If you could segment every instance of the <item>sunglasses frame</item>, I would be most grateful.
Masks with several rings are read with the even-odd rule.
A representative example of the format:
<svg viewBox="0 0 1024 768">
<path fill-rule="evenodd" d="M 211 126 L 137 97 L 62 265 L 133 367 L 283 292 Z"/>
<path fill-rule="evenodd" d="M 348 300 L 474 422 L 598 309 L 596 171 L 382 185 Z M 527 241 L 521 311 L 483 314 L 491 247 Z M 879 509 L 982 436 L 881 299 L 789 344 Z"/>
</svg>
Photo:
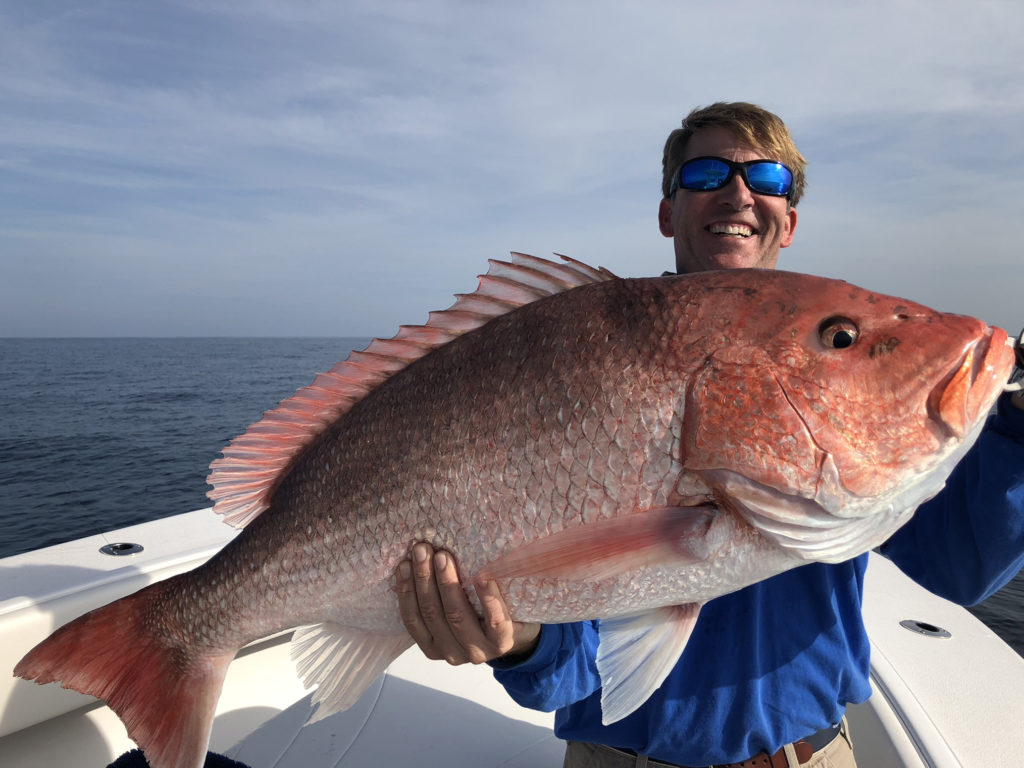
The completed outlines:
<svg viewBox="0 0 1024 768">
<path fill-rule="evenodd" d="M 752 193 L 765 195 L 769 196 L 791 198 L 793 186 L 793 172 L 789 167 L 778 161 L 763 158 L 742 162 L 734 162 L 718 156 L 700 156 L 687 160 L 681 164 L 673 175 L 669 193 L 670 198 L 679 189 L 698 192 L 716 191 L 728 185 L 735 175 L 739 174 L 747 187 Z M 702 160 L 713 160 L 723 163 L 729 167 L 729 172 L 718 186 L 707 188 L 696 188 L 682 186 L 682 175 L 684 168 L 693 163 Z M 747 171 L 749 167 L 760 164 L 767 164 L 781 167 L 789 173 L 789 188 L 783 193 L 757 190 L 751 184 Z"/>
</svg>

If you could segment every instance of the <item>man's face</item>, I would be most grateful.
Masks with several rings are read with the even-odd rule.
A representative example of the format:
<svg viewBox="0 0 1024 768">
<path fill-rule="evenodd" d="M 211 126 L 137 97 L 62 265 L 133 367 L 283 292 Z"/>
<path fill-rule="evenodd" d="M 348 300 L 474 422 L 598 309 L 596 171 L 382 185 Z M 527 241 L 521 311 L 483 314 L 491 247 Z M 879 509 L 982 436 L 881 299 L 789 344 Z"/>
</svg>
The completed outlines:
<svg viewBox="0 0 1024 768">
<path fill-rule="evenodd" d="M 663 199 L 659 211 L 659 226 L 664 236 L 673 238 L 676 258 L 676 272 L 683 273 L 715 269 L 756 267 L 775 268 L 779 249 L 790 245 L 797 222 L 796 210 L 788 206 L 787 198 L 752 193 L 738 173 L 721 189 L 709 191 L 677 190 L 671 199 Z M 740 140 L 727 128 L 715 126 L 700 130 L 690 138 L 683 161 L 702 156 L 715 156 L 738 162 L 768 158 Z"/>
</svg>

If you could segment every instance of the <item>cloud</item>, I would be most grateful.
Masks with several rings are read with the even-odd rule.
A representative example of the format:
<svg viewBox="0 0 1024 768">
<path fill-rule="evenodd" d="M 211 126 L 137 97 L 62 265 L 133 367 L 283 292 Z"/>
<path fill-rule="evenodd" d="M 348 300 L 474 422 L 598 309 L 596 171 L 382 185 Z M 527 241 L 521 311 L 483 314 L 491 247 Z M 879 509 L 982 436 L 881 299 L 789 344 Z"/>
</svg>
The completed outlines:
<svg viewBox="0 0 1024 768">
<path fill-rule="evenodd" d="M 969 306 L 993 322 L 1017 323 L 1005 286 L 1022 277 L 1011 242 L 1024 159 L 1016 132 L 1022 118 L 1024 67 L 1016 49 L 1024 28 L 1024 9 L 997 3 L 872 2 L 841 6 L 817 3 L 533 2 L 500 5 L 471 2 L 114 2 L 88 4 L 13 2 L 0 9 L 0 246 L 0 335 L 389 334 L 398 323 L 417 322 L 475 284 L 473 276 L 511 249 L 566 252 L 628 274 L 655 274 L 671 263 L 671 247 L 655 230 L 662 141 L 690 107 L 722 99 L 751 99 L 783 114 L 812 165 L 796 243 L 783 255 L 783 266 L 841 276 L 923 300 Z"/>
</svg>

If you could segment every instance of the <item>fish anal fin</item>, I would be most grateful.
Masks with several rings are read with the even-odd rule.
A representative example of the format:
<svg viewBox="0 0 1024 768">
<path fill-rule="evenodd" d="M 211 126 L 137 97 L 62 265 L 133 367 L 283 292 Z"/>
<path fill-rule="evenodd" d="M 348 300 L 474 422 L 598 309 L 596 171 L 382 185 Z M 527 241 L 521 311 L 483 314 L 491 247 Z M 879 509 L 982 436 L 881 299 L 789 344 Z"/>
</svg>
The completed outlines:
<svg viewBox="0 0 1024 768">
<path fill-rule="evenodd" d="M 317 686 L 311 701 L 316 707 L 310 718 L 311 723 L 351 707 L 392 662 L 414 642 L 406 632 L 370 632 L 332 623 L 325 623 L 298 629 L 293 636 L 291 653 L 299 674 L 307 688 Z"/>
<path fill-rule="evenodd" d="M 214 512 L 222 515 L 225 522 L 241 529 L 268 507 L 280 480 L 307 448 L 343 414 L 390 376 L 459 336 L 479 328 L 494 318 L 538 299 L 589 284 L 616 279 L 612 273 L 563 256 L 561 263 L 513 252 L 509 261 L 490 260 L 488 274 L 482 275 L 476 292 L 460 295 L 449 309 L 430 313 L 427 324 L 420 326 L 403 326 L 392 339 L 373 339 L 365 349 L 353 353 L 270 411 L 222 450 L 223 457 L 212 461 L 207 481 L 214 488 L 207 494 L 214 503 Z"/>
<path fill-rule="evenodd" d="M 597 666 L 602 685 L 601 704 L 603 725 L 608 725 L 624 718 L 641 706 L 659 687 L 677 663 L 689 639 L 699 615 L 700 606 L 696 603 L 661 608 L 637 615 L 600 621 Z"/>
<path fill-rule="evenodd" d="M 543 577 L 579 580 L 608 578 L 649 565 L 699 561 L 708 557 L 718 546 L 720 537 L 711 533 L 718 509 L 710 504 L 691 507 L 661 507 L 626 515 L 573 526 L 535 540 L 507 552 L 486 565 L 477 576 L 477 580 L 506 579 L 518 577 Z"/>
<path fill-rule="evenodd" d="M 204 764 L 216 705 L 234 651 L 214 656 L 190 656 L 149 629 L 145 620 L 147 606 L 166 582 L 160 583 L 95 610 L 62 627 L 30 651 L 15 667 L 14 675 L 41 683 L 60 681 L 62 686 L 103 699 L 125 724 L 129 737 L 141 748 L 152 768 L 199 768 Z"/>
</svg>

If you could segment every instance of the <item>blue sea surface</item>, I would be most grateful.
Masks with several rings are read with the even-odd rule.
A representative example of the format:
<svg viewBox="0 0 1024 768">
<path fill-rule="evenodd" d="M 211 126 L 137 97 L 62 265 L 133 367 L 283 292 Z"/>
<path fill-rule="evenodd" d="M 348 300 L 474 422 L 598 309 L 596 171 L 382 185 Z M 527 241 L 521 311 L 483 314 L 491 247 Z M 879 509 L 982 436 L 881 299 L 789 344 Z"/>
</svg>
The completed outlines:
<svg viewBox="0 0 1024 768">
<path fill-rule="evenodd" d="M 0 557 L 209 506 L 206 479 L 209 464 L 230 441 L 284 399 L 370 340 L 363 338 L 196 338 L 0 339 Z M 1024 656 L 1024 574 L 972 611 Z"/>
<path fill-rule="evenodd" d="M 224 446 L 281 401 L 347 356 L 351 349 L 364 347 L 369 339 L 349 338 L 162 338 L 48 339 L 0 339 L 0 537 L 0 557 L 209 506 L 206 479 L 210 463 Z"/>
</svg>

